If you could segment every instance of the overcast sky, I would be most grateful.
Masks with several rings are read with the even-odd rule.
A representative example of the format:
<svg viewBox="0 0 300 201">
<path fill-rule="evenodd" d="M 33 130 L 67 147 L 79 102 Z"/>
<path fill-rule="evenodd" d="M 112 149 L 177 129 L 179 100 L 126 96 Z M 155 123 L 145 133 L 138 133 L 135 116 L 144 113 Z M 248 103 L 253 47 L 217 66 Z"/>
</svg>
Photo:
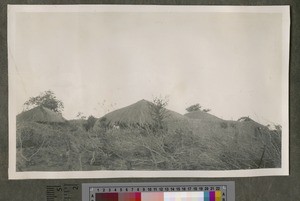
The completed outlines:
<svg viewBox="0 0 300 201">
<path fill-rule="evenodd" d="M 75 118 L 78 112 L 99 117 L 109 110 L 126 106 L 143 99 L 151 100 L 156 96 L 169 96 L 169 108 L 184 115 L 186 107 L 196 103 L 211 109 L 211 113 L 222 118 L 235 120 L 242 116 L 249 116 L 260 122 L 268 122 L 281 123 L 282 107 L 281 93 L 282 87 L 282 23 L 280 14 L 264 13 L 207 13 L 170 12 L 164 13 L 104 12 L 92 13 L 77 12 L 68 13 L 58 12 L 46 13 L 17 13 L 15 23 L 14 46 L 10 49 L 14 62 L 8 67 L 16 69 L 16 74 L 13 78 L 17 86 L 15 90 L 17 97 L 17 112 L 21 112 L 23 103 L 30 97 L 35 96 L 44 91 L 50 89 L 63 101 L 65 108 L 63 115 L 68 119 Z"/>
</svg>

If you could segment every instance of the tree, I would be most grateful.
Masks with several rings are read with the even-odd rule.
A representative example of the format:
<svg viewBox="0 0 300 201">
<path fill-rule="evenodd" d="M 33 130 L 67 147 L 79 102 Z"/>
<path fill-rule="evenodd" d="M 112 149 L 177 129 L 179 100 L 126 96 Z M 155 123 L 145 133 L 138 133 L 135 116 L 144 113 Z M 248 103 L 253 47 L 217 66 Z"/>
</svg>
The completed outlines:
<svg viewBox="0 0 300 201">
<path fill-rule="evenodd" d="M 208 109 L 203 109 L 202 111 L 207 113 L 211 111 L 211 109 L 207 108 Z"/>
<path fill-rule="evenodd" d="M 201 111 L 207 113 L 211 111 L 211 109 L 207 108 L 203 108 L 202 110 L 202 106 L 199 106 L 201 105 L 197 103 L 197 104 L 192 105 L 187 108 L 186 109 L 187 112 Z"/>
<path fill-rule="evenodd" d="M 193 105 L 189 106 L 191 107 L 186 108 L 187 112 L 200 111 L 201 110 L 201 106 L 199 104 L 195 104 Z"/>
<path fill-rule="evenodd" d="M 87 121 L 84 125 L 84 126 L 86 130 L 87 131 L 88 131 L 92 128 L 93 128 L 95 123 L 97 119 L 93 116 L 92 115 L 88 117 Z"/>
<path fill-rule="evenodd" d="M 168 117 L 168 113 L 166 109 L 166 107 L 168 104 L 168 99 L 166 98 L 156 97 L 153 99 L 153 103 L 150 106 L 150 110 L 152 118 L 154 122 L 154 125 L 155 129 L 163 129 L 164 127 L 164 119 Z"/>
<path fill-rule="evenodd" d="M 76 118 L 85 120 L 86 118 L 86 117 L 83 112 L 78 112 L 76 116 Z"/>
<path fill-rule="evenodd" d="M 34 97 L 30 97 L 24 104 L 25 110 L 28 110 L 34 107 L 38 106 L 42 106 L 51 110 L 55 112 L 61 113 L 63 111 L 64 107 L 64 105 L 62 101 L 57 99 L 54 93 L 50 90 L 49 90 L 39 94 L 38 96 Z"/>
</svg>

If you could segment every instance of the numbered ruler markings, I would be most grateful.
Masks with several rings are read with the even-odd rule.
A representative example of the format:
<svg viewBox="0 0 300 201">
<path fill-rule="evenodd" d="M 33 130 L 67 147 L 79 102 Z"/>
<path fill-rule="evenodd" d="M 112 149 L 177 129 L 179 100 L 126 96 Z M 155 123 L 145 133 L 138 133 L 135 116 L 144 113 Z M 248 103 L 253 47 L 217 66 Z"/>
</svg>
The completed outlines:
<svg viewBox="0 0 300 201">
<path fill-rule="evenodd" d="M 211 191 L 222 190 L 226 190 L 226 185 L 217 186 L 215 185 L 206 185 L 204 186 L 171 186 L 151 187 L 139 187 L 141 186 L 135 187 L 117 187 L 119 186 L 113 187 L 99 187 L 95 186 L 89 187 L 90 191 L 93 192 L 101 193 L 102 192 L 135 192 L 171 192 L 194 191 Z"/>
</svg>

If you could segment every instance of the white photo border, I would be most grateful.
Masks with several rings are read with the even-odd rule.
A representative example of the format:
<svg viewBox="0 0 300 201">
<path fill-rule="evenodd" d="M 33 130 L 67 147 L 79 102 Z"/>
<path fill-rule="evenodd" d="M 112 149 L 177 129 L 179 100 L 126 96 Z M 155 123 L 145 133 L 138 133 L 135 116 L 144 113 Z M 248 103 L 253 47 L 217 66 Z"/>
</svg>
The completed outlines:
<svg viewBox="0 0 300 201">
<path fill-rule="evenodd" d="M 9 171 L 9 179 L 66 179 L 89 178 L 145 178 L 149 177 L 153 178 L 182 177 L 206 177 L 210 178 L 225 177 L 245 177 L 268 176 L 284 176 L 289 175 L 289 83 L 289 53 L 290 31 L 290 6 L 168 6 L 146 5 L 8 5 L 8 62 L 9 84 Z M 226 170 L 214 171 L 208 170 L 200 171 L 196 170 L 190 171 L 109 171 L 57 171 L 53 172 L 47 171 L 36 171 L 16 172 L 16 111 L 15 106 L 16 94 L 14 94 L 15 83 L 13 77 L 18 72 L 13 68 L 14 58 L 12 54 L 15 42 L 14 39 L 15 28 L 14 23 L 16 13 L 23 12 L 125 12 L 130 12 L 218 12 L 241 13 L 282 13 L 282 49 L 283 53 L 282 58 L 282 97 L 282 134 L 283 132 L 281 148 L 282 159 L 281 168 L 263 169 L 233 170 Z"/>
</svg>

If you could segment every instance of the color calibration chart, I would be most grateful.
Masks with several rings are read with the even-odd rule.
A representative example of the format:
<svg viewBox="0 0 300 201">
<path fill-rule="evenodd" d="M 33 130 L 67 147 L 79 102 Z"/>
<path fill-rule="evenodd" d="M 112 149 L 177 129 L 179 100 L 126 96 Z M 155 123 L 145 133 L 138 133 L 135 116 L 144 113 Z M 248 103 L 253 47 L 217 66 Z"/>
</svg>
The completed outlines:
<svg viewBox="0 0 300 201">
<path fill-rule="evenodd" d="M 105 184 L 101 183 L 97 184 L 82 184 L 82 201 L 235 201 L 235 189 L 234 182 L 226 182 L 198 182 L 164 183 L 147 183 Z"/>
</svg>

